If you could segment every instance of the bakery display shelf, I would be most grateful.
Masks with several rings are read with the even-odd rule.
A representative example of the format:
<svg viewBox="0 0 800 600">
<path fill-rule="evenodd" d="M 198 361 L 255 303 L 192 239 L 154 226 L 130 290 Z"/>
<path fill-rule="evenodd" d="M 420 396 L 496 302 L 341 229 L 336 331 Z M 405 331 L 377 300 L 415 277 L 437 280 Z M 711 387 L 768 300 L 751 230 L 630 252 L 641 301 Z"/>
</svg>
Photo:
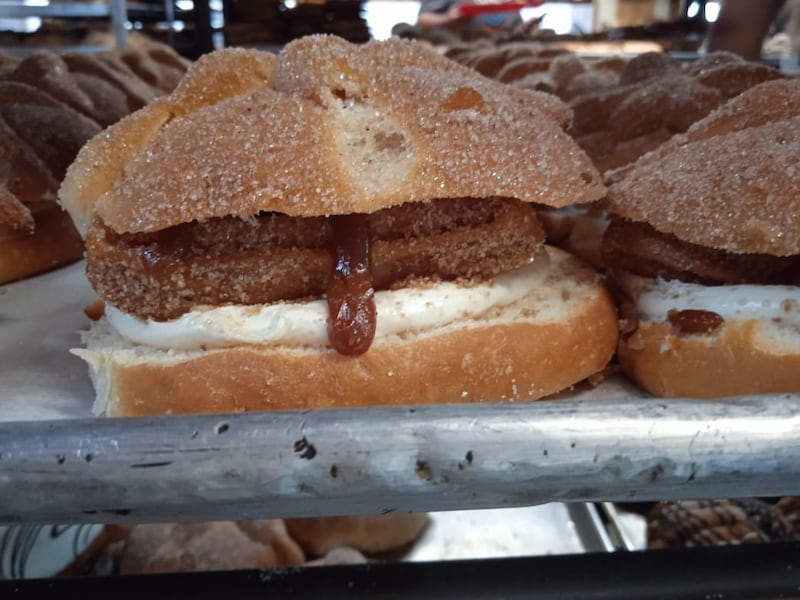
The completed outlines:
<svg viewBox="0 0 800 600">
<path fill-rule="evenodd" d="M 110 20 L 115 39 L 118 46 L 124 46 L 127 40 L 127 31 L 126 27 L 127 15 L 127 8 L 125 0 L 108 0 L 104 2 L 63 2 L 47 1 L 34 4 L 22 2 L 18 0 L 1 0 L 0 5 L 0 18 L 13 19 L 32 17 L 39 17 L 53 19 L 100 18 L 106 18 Z"/>
<path fill-rule="evenodd" d="M 448 405 L 122 419 L 90 419 L 0 423 L 0 522 L 136 522 L 294 517 L 522 506 L 554 501 L 624 501 L 793 495 L 800 490 L 800 397 L 787 395 L 741 398 L 715 402 L 641 399 L 568 399 L 525 404 Z"/>
<path fill-rule="evenodd" d="M 137 600 L 146 596 L 192 598 L 196 600 L 226 598 L 241 600 L 269 598 L 339 599 L 383 598 L 446 599 L 502 599 L 641 600 L 764 600 L 800 598 L 800 543 L 751 545 L 646 552 L 593 554 L 417 563 L 391 563 L 208 573 L 0 581 L 0 597 L 56 598 L 60 599 L 93 597 Z"/>
<path fill-rule="evenodd" d="M 46 17 L 47 18 L 101 18 L 108 17 L 110 13 L 108 5 L 104 3 L 88 2 L 50 3 L 39 5 L 35 5 L 12 2 L 0 2 L 0 16 L 7 18 Z"/>
<path fill-rule="evenodd" d="M 94 299 L 80 263 L 0 289 L 0 523 L 148 522 L 290 517 L 528 506 L 549 502 L 630 501 L 800 495 L 800 394 L 743 397 L 718 401 L 649 398 L 620 378 L 539 402 L 413 406 L 414 398 L 402 398 L 403 406 L 331 410 L 109 419 L 91 417 L 93 393 L 84 363 L 67 350 L 81 344 L 77 332 L 89 324 L 82 309 Z"/>
<path fill-rule="evenodd" d="M 144 5 L 127 4 L 118 0 L 110 0 L 106 2 L 50 2 L 28 3 L 12 0 L 0 0 L 0 17 L 11 18 L 39 17 L 46 18 L 103 18 L 110 17 L 113 13 L 115 5 L 119 5 L 122 11 L 133 9 Z"/>
<path fill-rule="evenodd" d="M 0 0 L 0 19 L 20 19 L 35 17 L 51 20 L 73 21 L 92 20 L 108 20 L 117 46 L 126 46 L 129 28 L 140 28 L 143 24 L 153 31 L 166 31 L 167 42 L 174 46 L 175 30 L 174 26 L 176 18 L 185 21 L 190 21 L 188 28 L 198 27 L 190 22 L 200 18 L 199 28 L 204 26 L 202 19 L 208 20 L 210 14 L 207 3 L 197 3 L 196 8 L 187 11 L 178 9 L 172 0 L 161 0 L 130 2 L 124 0 L 80 1 L 71 1 L 43 0 L 36 2 L 29 2 L 21 0 Z M 48 47 L 59 52 L 95 52 L 106 48 L 86 45 L 68 46 Z M 2 51 L 17 55 L 25 56 L 37 50 L 37 46 L 22 46 L 5 46 Z M 204 46 L 204 51 L 210 51 L 212 46 Z M 204 13 L 197 18 L 194 13 Z"/>
</svg>

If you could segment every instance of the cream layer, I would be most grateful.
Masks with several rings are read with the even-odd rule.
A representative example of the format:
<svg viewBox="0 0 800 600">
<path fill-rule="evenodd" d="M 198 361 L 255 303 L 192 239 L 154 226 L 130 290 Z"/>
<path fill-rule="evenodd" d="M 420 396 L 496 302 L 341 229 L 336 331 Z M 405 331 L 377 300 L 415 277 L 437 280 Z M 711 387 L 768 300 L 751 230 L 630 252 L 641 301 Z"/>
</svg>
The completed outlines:
<svg viewBox="0 0 800 600">
<path fill-rule="evenodd" d="M 167 350 L 187 350 L 228 347 L 246 344 L 258 344 L 300 346 L 327 346 L 328 307 L 325 300 L 301 302 L 284 302 L 265 305 L 200 307 L 171 321 L 144 320 L 123 312 L 108 304 L 105 313 L 110 325 L 122 336 L 136 343 Z M 528 265 L 500 275 L 488 282 L 472 285 L 449 282 L 375 292 L 377 317 L 376 340 L 405 332 L 417 333 L 435 329 L 466 319 L 477 319 L 495 309 L 517 303 L 546 278 L 549 265 L 548 253 L 543 250 Z"/>
</svg>

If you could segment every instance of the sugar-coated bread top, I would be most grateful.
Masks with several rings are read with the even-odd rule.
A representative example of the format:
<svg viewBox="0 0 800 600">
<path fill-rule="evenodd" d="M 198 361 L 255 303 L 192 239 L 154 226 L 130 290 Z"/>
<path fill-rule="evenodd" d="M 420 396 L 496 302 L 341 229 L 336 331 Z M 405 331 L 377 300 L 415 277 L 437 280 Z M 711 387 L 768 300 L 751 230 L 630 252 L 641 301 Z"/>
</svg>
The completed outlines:
<svg viewBox="0 0 800 600">
<path fill-rule="evenodd" d="M 83 148 L 61 187 L 60 199 L 83 232 L 95 214 L 117 232 L 150 232 L 197 219 L 275 211 L 299 217 L 373 211 L 407 202 L 441 198 L 502 196 L 554 206 L 595 201 L 606 193 L 600 177 L 585 154 L 564 131 L 571 119 L 569 108 L 553 96 L 510 88 L 457 64 L 418 43 L 396 40 L 356 46 L 334 36 L 311 36 L 292 42 L 278 56 L 253 50 L 229 49 L 206 55 L 193 65 L 170 97 L 157 100 L 98 135 Z"/>
<path fill-rule="evenodd" d="M 647 222 L 660 231 L 672 234 L 685 241 L 737 253 L 761 253 L 782 256 L 800 254 L 800 79 L 785 79 L 763 83 L 741 94 L 693 125 L 685 134 L 675 136 L 660 148 L 643 156 L 634 164 L 608 176 L 612 182 L 606 202 L 611 212 L 635 221 Z"/>
</svg>

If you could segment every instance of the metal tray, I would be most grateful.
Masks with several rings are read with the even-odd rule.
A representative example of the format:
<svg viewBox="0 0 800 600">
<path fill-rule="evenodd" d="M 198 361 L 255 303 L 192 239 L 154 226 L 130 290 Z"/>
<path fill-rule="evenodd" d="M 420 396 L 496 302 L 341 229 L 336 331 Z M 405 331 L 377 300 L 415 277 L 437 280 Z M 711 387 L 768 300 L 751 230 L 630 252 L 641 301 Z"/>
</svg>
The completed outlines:
<svg viewBox="0 0 800 600">
<path fill-rule="evenodd" d="M 74 523 L 186 521 L 448 510 L 532 505 L 549 502 L 686 499 L 792 495 L 800 493 L 800 395 L 755 396 L 715 401 L 650 399 L 622 381 L 610 381 L 595 389 L 576 390 L 552 400 L 515 404 L 413 406 L 413 398 L 404 399 L 406 406 L 375 408 L 100 420 L 89 416 L 92 393 L 84 366 L 66 352 L 79 341 L 74 331 L 85 325 L 81 310 L 93 297 L 78 265 L 0 289 L 0 447 L 0 522 Z"/>
</svg>

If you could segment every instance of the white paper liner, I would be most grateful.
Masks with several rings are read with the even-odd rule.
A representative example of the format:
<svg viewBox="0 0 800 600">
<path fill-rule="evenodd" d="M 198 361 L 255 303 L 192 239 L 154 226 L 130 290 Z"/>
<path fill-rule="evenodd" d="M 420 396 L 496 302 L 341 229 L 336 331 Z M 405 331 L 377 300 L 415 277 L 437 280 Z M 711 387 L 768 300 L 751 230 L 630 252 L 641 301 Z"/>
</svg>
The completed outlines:
<svg viewBox="0 0 800 600">
<path fill-rule="evenodd" d="M 79 331 L 88 327 L 89 321 L 83 309 L 97 298 L 84 275 L 84 263 L 80 262 L 43 275 L 0 287 L 0 421 L 22 421 L 90 417 L 94 394 L 85 362 L 69 353 L 69 349 L 80 345 Z"/>
</svg>

